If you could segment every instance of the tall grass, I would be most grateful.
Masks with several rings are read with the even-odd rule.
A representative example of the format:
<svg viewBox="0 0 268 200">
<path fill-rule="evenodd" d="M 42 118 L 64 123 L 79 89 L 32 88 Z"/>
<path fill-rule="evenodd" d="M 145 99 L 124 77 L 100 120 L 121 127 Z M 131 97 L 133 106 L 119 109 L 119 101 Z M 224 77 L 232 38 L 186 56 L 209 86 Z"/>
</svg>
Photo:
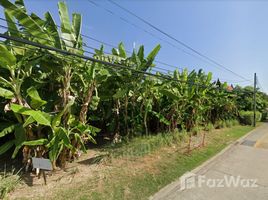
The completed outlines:
<svg viewBox="0 0 268 200">
<path fill-rule="evenodd" d="M 15 172 L 15 170 L 11 171 L 13 172 L 9 172 L 3 171 L 5 172 L 0 173 L 0 199 L 5 199 L 8 193 L 14 190 L 18 184 L 19 184 L 21 179 L 20 180 L 19 172 Z"/>
</svg>

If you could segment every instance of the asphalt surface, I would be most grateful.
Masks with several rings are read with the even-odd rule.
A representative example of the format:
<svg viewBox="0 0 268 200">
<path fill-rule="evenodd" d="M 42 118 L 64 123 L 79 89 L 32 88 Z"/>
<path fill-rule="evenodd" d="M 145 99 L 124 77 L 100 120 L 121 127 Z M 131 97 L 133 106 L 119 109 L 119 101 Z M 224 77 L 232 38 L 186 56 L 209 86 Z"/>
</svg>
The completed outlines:
<svg viewBox="0 0 268 200">
<path fill-rule="evenodd" d="M 247 135 L 225 149 L 220 153 L 202 165 L 192 171 L 187 173 L 181 178 L 160 190 L 160 191 L 150 198 L 152 200 L 268 200 L 268 123 L 265 123 L 251 132 Z"/>
</svg>

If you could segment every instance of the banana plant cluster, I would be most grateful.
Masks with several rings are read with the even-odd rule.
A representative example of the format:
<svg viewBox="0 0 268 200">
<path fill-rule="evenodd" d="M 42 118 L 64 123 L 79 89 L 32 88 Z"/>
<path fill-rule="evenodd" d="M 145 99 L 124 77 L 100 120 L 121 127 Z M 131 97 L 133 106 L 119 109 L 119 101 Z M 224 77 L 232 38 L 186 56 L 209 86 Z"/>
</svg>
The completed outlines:
<svg viewBox="0 0 268 200">
<path fill-rule="evenodd" d="M 10 138 L 0 147 L 0 154 L 3 154 L 11 148 L 15 149 L 12 155 L 13 159 L 22 148 L 25 163 L 32 156 L 48 156 L 53 163 L 53 167 L 59 166 L 64 167 L 66 160 L 71 159 L 81 150 L 85 151 L 85 142 L 89 140 L 95 143 L 93 136 L 100 130 L 86 123 L 85 116 L 87 114 L 83 105 L 89 105 L 92 98 L 98 98 L 95 86 L 95 78 L 94 74 L 98 67 L 73 58 L 65 58 L 56 52 L 33 48 L 25 44 L 20 44 L 7 40 L 4 44 L 0 46 L 1 51 L 0 55 L 1 77 L 0 87 L 1 105 L 2 131 L 1 129 L 0 137 Z M 29 15 L 26 10 L 23 1 L 16 1 L 14 4 L 8 1 L 0 1 L 0 4 L 4 7 L 8 28 L 7 34 L 15 37 L 19 37 L 45 45 L 50 46 L 73 53 L 83 55 L 81 29 L 82 20 L 81 15 L 76 13 L 72 15 L 72 22 L 70 21 L 67 6 L 62 1 L 58 5 L 61 22 L 60 32 L 49 11 L 46 13 L 43 20 L 34 14 Z M 84 84 L 83 90 L 79 89 Z"/>
<path fill-rule="evenodd" d="M 123 43 L 112 49 L 110 54 L 105 54 L 103 46 L 95 50 L 94 58 L 99 60 L 125 66 L 121 68 L 89 61 L 73 56 L 65 56 L 59 53 L 8 40 L 6 40 L 0 47 L 0 155 L 12 151 L 13 159 L 19 153 L 26 163 L 31 156 L 48 157 L 52 162 L 54 167 L 65 167 L 66 161 L 74 159 L 82 151 L 86 151 L 86 142 L 95 142 L 97 132 L 103 138 L 117 142 L 123 137 L 131 138 L 136 135 L 150 134 L 160 132 L 171 132 L 177 129 L 184 129 L 190 131 L 197 126 L 202 126 L 222 120 L 237 118 L 239 93 L 233 93 L 227 90 L 227 83 L 213 82 L 211 73 L 206 74 L 202 70 L 188 72 L 187 69 L 180 71 L 176 70 L 169 74 L 162 74 L 158 72 L 153 76 L 147 76 L 142 72 L 151 72 L 154 67 L 154 60 L 161 48 L 159 44 L 146 56 L 144 52 L 144 46 L 134 49 L 131 55 L 127 54 Z M 14 4 L 7 0 L 0 0 L 0 4 L 4 9 L 8 29 L 5 34 L 35 42 L 79 55 L 84 55 L 83 40 L 81 33 L 82 19 L 80 14 L 74 13 L 71 20 L 65 3 L 59 1 L 58 6 L 61 25 L 58 27 L 50 13 L 46 12 L 43 18 L 33 13 L 29 15 L 22 0 L 16 0 Z"/>
</svg>

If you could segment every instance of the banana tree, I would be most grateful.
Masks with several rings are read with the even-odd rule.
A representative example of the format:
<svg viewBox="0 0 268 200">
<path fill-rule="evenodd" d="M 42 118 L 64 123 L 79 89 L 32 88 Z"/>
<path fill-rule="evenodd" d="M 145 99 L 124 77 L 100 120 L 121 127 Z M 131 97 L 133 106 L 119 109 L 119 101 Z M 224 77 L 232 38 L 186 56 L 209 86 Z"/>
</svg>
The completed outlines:
<svg viewBox="0 0 268 200">
<path fill-rule="evenodd" d="M 72 116 L 69 104 L 74 95 L 71 91 L 71 83 L 73 75 L 76 70 L 81 68 L 81 60 L 77 59 L 70 60 L 69 58 L 64 59 L 58 54 L 52 51 L 44 51 L 36 50 L 31 47 L 32 51 L 26 49 L 27 45 L 22 45 L 24 51 L 18 51 L 18 48 L 11 48 L 11 53 L 3 46 L 1 46 L 1 57 L 2 61 L 1 66 L 5 70 L 9 70 L 10 74 L 5 76 L 1 77 L 1 84 L 12 89 L 10 92 L 7 88 L 1 88 L 2 97 L 11 98 L 11 102 L 27 108 L 42 112 L 45 110 L 49 113 L 54 112 L 62 113 L 61 122 L 62 128 L 69 130 L 70 126 L 68 122 Z M 7 33 L 16 37 L 20 36 L 38 43 L 51 46 L 77 54 L 83 54 L 82 45 L 82 41 L 80 33 L 81 29 L 81 16 L 78 14 L 73 14 L 73 20 L 71 25 L 66 5 L 62 1 L 58 4 L 61 22 L 61 33 L 59 32 L 55 23 L 50 13 L 46 13 L 44 20 L 33 14 L 29 17 L 24 6 L 23 1 L 19 1 L 14 4 L 8 1 L 0 1 L 0 3 L 5 9 L 5 13 L 8 23 L 9 28 Z M 53 106 L 48 106 L 52 100 L 48 103 L 41 99 L 36 89 L 32 90 L 25 82 L 26 78 L 36 83 L 38 87 L 42 88 L 41 93 L 46 91 L 45 85 L 53 85 L 50 91 L 56 98 Z M 29 97 L 34 94 L 39 101 L 40 107 L 36 107 L 27 101 L 28 97 L 21 94 L 26 90 Z M 24 113 L 20 113 L 13 111 L 19 123 L 25 123 L 29 118 Z M 19 24 L 24 27 L 23 32 L 19 32 L 13 19 L 16 18 Z M 24 127 L 27 134 L 32 133 L 31 129 L 31 125 Z M 63 158 L 67 152 L 65 147 L 62 151 Z M 11 142 L 4 147 L 11 147 Z M 31 72 L 34 72 L 34 76 L 30 77 Z M 37 130 L 43 130 L 42 125 Z M 32 138 L 27 136 L 27 140 L 32 140 Z M 70 138 L 75 141 L 75 135 Z M 10 41 L 7 41 L 8 44 L 14 44 Z M 29 60 L 33 59 L 33 65 Z M 56 92 L 58 92 L 60 98 L 58 98 Z M 7 104 L 6 110 L 10 109 Z M 13 130 L 9 128 L 9 133 Z"/>
</svg>

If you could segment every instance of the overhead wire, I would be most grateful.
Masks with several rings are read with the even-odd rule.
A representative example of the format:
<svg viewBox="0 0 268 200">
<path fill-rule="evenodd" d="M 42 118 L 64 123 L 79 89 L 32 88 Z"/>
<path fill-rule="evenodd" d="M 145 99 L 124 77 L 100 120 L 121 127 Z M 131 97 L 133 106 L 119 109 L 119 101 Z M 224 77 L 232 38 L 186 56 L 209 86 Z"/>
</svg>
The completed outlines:
<svg viewBox="0 0 268 200">
<path fill-rule="evenodd" d="M 26 40 L 22 38 L 18 38 L 16 37 L 10 36 L 0 33 L 0 37 L 9 40 L 25 44 L 39 48 L 43 49 L 57 52 L 63 54 L 63 55 L 72 56 L 84 59 L 84 60 L 88 60 L 94 63 L 94 62 L 102 64 L 107 67 L 115 67 L 121 69 L 126 69 L 136 73 L 144 76 L 148 76 L 158 78 L 175 82 L 184 83 L 186 83 L 190 85 L 195 85 L 198 87 L 203 87 L 207 88 L 208 87 L 200 84 L 196 84 L 195 82 L 178 80 L 166 75 L 159 73 L 159 72 L 155 74 L 131 68 L 128 67 L 120 64 L 99 60 L 95 58 L 90 57 L 83 55 L 77 54 L 53 47 L 45 45 L 40 44 L 35 42 Z M 223 89 L 214 85 L 215 87 L 210 89 Z"/>
<path fill-rule="evenodd" d="M 262 86 L 259 81 L 258 76 L 256 76 L 257 85 L 261 91 L 261 92 L 265 92 L 264 91 L 262 87 Z"/>
<path fill-rule="evenodd" d="M 226 67 L 218 62 L 202 53 L 178 39 L 174 37 L 169 34 L 151 23 L 127 9 L 112 0 L 108 0 L 109 2 L 123 10 L 141 21 L 149 26 L 155 30 L 161 33 L 167 37 L 171 39 L 184 47 L 190 50 L 201 57 L 207 60 L 225 70 L 245 80 L 250 80 L 240 75 Z M 87 1 L 91 1 L 91 2 L 93 1 L 89 0 Z"/>
<path fill-rule="evenodd" d="M 1 40 L 0 39 L 0 44 L 10 47 L 11 47 L 23 50 L 27 50 L 31 52 L 35 53 L 41 49 L 42 48 L 32 48 L 24 46 L 17 46 L 19 45 L 5 43 L 5 41 Z M 62 56 L 62 55 L 63 54 L 59 54 L 61 55 L 59 58 L 63 59 L 64 60 L 65 60 L 72 62 L 76 60 L 74 59 L 73 58 L 68 56 L 66 57 L 67 56 Z M 134 74 L 131 74 L 132 77 L 140 78 L 140 76 L 137 76 L 138 74 L 134 72 Z M 120 74 L 127 75 L 129 75 L 126 71 L 120 71 Z M 59 56 L 58 54 L 57 56 Z"/>
<path fill-rule="evenodd" d="M 170 75 L 168 74 L 172 71 L 167 70 L 154 66 L 153 68 L 161 70 L 162 71 L 157 71 L 153 69 L 150 70 L 155 73 L 161 72 L 161 74 L 166 75 Z M 51 42 L 53 41 L 45 38 L 43 38 L 39 37 L 31 35 L 32 34 L 28 34 L 30 35 L 37 38 L 42 39 L 49 41 L 51 41 Z M 0 28 L 4 28 L 7 29 L 9 28 L 1 25 L 0 24 Z M 86 52 L 91 54 L 94 55 L 94 53 L 92 52 L 86 51 Z M 77 49 L 79 48 L 75 48 L 67 45 L 67 47 L 74 48 L 72 49 Z M 19 48 L 19 46 L 17 46 L 15 47 Z M 22 33 L 20 32 L 20 34 L 24 34 Z M 14 28 L 13 31 L 15 32 Z M 63 58 L 66 59 L 66 57 Z M 64 39 L 63 37 L 62 39 Z M 25 48 L 24 46 L 23 48 Z"/>
<path fill-rule="evenodd" d="M 117 46 L 110 44 L 109 44 L 106 42 L 101 41 L 92 37 L 85 35 L 81 33 L 81 37 L 82 36 L 89 39 L 97 42 L 101 44 L 104 44 L 113 48 L 118 48 Z M 173 65 L 165 63 L 166 62 L 155 60 L 156 64 L 157 63 L 171 67 L 175 69 L 184 69 L 182 68 L 173 66 Z M 83 41 L 82 46 L 88 49 L 94 50 L 98 49 L 98 48 L 87 45 L 88 44 L 84 42 Z M 0 20 L 3 21 L 8 22 L 8 20 L 1 17 L 0 16 Z M 71 40 L 64 38 L 61 37 L 62 40 L 70 42 Z M 42 39 L 49 41 L 53 41 L 51 40 L 47 40 L 49 39 L 38 37 L 41 39 Z M 111 53 L 104 51 L 105 54 L 112 55 Z M 0 26 L 0 27 L 5 28 L 11 28 L 1 25 Z M 67 46 L 74 49 L 78 49 L 77 48 L 66 45 Z M 162 72 L 163 70 L 170 71 L 161 67 Z M 16 25 L 20 25 L 20 24 L 16 22 L 12 22 L 16 24 Z M 125 51 L 130 54 L 131 54 L 131 52 L 127 50 Z M 61 27 L 59 25 L 55 25 L 59 28 Z M 27 33 L 31 35 L 33 34 L 29 33 Z M 14 28 L 13 31 L 16 31 Z M 158 67 L 159 69 L 161 68 L 159 67 Z M 25 28 L 27 29 L 26 26 Z M 87 52 L 86 50 L 85 52 Z"/>
<path fill-rule="evenodd" d="M 163 74 L 163 71 L 165 71 L 165 75 L 166 75 L 171 72 L 169 71 L 171 70 L 167 70 L 156 66 L 153 68 L 158 69 L 162 71 L 161 73 Z M 86 52 L 90 54 L 95 55 L 93 54 L 95 53 L 84 50 L 84 52 Z M 8 29 L 9 29 L 11 28 L 0 25 L 0 27 Z M 46 38 L 43 38 L 39 37 L 40 39 L 43 39 L 49 41 L 53 41 Z M 88 48 L 96 50 L 95 49 L 95 48 L 87 46 L 88 45 L 84 45 Z M 170 65 L 161 61 L 159 61 L 159 63 L 167 65 Z M 77 48 L 66 45 L 67 47 L 75 49 L 79 49 Z M 0 18 L 2 21 L 6 21 L 7 23 L 7 20 L 2 18 Z M 63 38 L 60 39 L 65 40 L 70 41 L 70 40 Z M 156 73 L 159 71 L 152 70 Z M 19 23 L 15 23 L 18 25 L 19 25 Z M 39 38 L 37 36 L 33 36 L 35 37 Z M 27 32 L 27 33 L 31 35 L 31 34 Z M 110 55 L 107 53 L 106 53 L 106 54 Z M 102 41 L 97 41 L 100 42 Z M 14 29 L 13 31 L 15 31 Z M 20 33 L 21 35 L 21 32 Z"/>
<path fill-rule="evenodd" d="M 102 42 L 102 43 L 110 46 L 114 46 L 107 43 L 105 43 L 101 41 L 85 35 L 81 34 L 82 36 L 98 42 Z M 161 64 L 166 65 L 171 67 L 175 67 L 175 68 L 180 69 L 178 68 L 169 64 L 165 63 L 161 61 L 155 61 Z M 94 2 L 90 0 L 87 0 L 90 2 L 94 4 L 95 6 L 103 8 L 104 7 L 102 7 L 98 4 L 97 4 Z M 114 15 L 116 14 L 112 11 L 108 9 L 104 8 L 105 10 Z M 161 40 L 170 43 L 167 41 L 163 40 L 163 39 L 156 36 L 157 38 Z M 163 68 L 160 70 L 164 71 L 164 70 L 168 72 L 170 70 L 163 69 Z M 88 47 L 90 46 L 84 45 L 88 48 L 95 49 L 92 47 Z M 125 22 L 130 23 L 128 20 L 124 20 Z M 0 18 L 1 20 L 5 20 L 6 21 L 5 19 L 1 18 Z M 125 19 L 123 18 L 119 16 L 121 19 Z M 134 24 L 133 24 L 131 25 L 138 26 Z M 149 32 L 145 30 L 143 30 L 146 32 Z M 154 35 L 150 33 L 148 33 L 151 35 Z M 174 46 L 171 42 L 170 44 Z M 58 24 L 57 27 L 60 27 Z M 185 50 L 179 49 L 183 51 Z M 186 53 L 190 54 L 187 52 L 186 52 Z M 72 48 L 74 47 L 69 47 Z M 160 69 L 159 66 L 158 68 Z M 85 52 L 87 52 L 86 50 Z M 183 68 L 179 68 L 181 69 Z"/>
<path fill-rule="evenodd" d="M 0 25 L 0 28 L 2 28 L 6 29 L 10 32 L 11 29 L 11 32 L 16 33 L 16 30 L 2 25 Z M 48 40 L 50 39 L 40 37 L 38 36 L 34 36 L 30 33 L 28 33 L 30 36 L 35 37 L 40 39 L 45 40 L 49 42 L 55 42 L 52 40 Z M 155 66 L 153 67 L 162 71 L 168 72 L 171 71 L 160 67 Z M 97 48 L 91 47 L 87 45 L 84 42 L 83 46 L 89 49 L 96 50 L 97 50 Z M 79 48 L 73 47 L 66 44 L 65 45 L 66 47 L 78 50 L 80 50 Z M 95 53 L 85 50 L 83 50 L 83 51 L 92 55 L 96 54 Z M 60 38 L 64 41 L 68 41 L 68 42 L 72 41 L 62 37 Z M 105 51 L 103 52 L 107 55 L 114 56 L 116 56 Z M 4 19 L 0 17 L 0 20 L 4 20 Z M 24 34 L 26 33 L 21 33 L 20 31 L 20 34 Z M 179 69 L 178 67 L 177 69 Z"/>
<path fill-rule="evenodd" d="M 211 63 L 201 57 L 199 57 L 179 47 L 168 41 L 161 38 L 154 34 L 139 26 L 120 16 L 114 12 L 102 6 L 91 0 L 86 0 L 90 3 L 101 9 L 102 9 L 114 16 L 119 18 L 121 20 L 142 31 L 157 39 L 158 40 L 162 41 L 176 49 L 183 52 L 184 53 L 196 58 L 208 64 L 212 64 Z"/>
</svg>

